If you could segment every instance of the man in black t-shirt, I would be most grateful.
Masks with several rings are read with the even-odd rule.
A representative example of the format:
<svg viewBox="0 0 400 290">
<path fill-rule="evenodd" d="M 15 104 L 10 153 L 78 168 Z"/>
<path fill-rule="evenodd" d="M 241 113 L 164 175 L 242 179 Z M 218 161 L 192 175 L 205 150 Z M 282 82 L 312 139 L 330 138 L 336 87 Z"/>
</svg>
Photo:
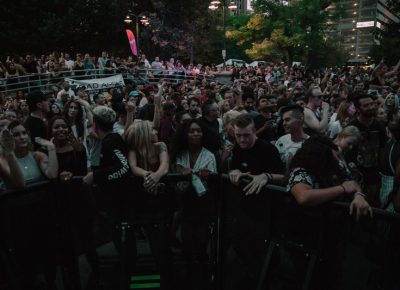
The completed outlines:
<svg viewBox="0 0 400 290">
<path fill-rule="evenodd" d="M 31 141 L 34 147 L 34 150 L 36 150 L 41 146 L 34 141 L 36 137 L 40 137 L 47 140 L 47 134 L 48 130 L 47 125 L 46 115 L 49 111 L 49 106 L 48 97 L 44 95 L 41 91 L 34 91 L 29 93 L 27 97 L 27 103 L 29 107 L 30 112 L 30 116 L 25 120 L 24 127 L 30 132 Z"/>
<path fill-rule="evenodd" d="M 248 114 L 237 117 L 234 121 L 234 130 L 236 141 L 233 151 L 232 158 L 231 170 L 229 174 L 231 182 L 236 185 L 238 184 L 240 178 L 244 177 L 248 177 L 253 180 L 244 188 L 246 195 L 257 193 L 269 182 L 282 182 L 284 179 L 284 166 L 280 158 L 278 150 L 272 144 L 261 139 L 257 138 L 255 126 L 251 117 Z"/>
<path fill-rule="evenodd" d="M 230 198 L 234 208 L 236 209 L 232 217 L 232 245 L 241 262 L 240 268 L 243 275 L 235 285 L 239 285 L 238 289 L 246 288 L 255 290 L 258 274 L 263 261 L 266 248 L 265 240 L 268 238 L 267 231 L 267 221 L 269 217 L 268 212 L 269 195 L 261 191 L 267 183 L 284 181 L 284 166 L 280 158 L 278 151 L 275 146 L 261 139 L 257 138 L 254 123 L 249 114 L 238 116 L 233 122 L 236 141 L 232 155 L 231 171 L 229 173 L 230 180 L 235 185 L 239 185 L 239 181 L 242 177 L 251 179 L 250 183 L 243 188 L 243 193 L 241 188 L 230 193 Z"/>
<path fill-rule="evenodd" d="M 362 138 L 358 145 L 348 152 L 346 159 L 350 165 L 353 163 L 361 173 L 363 178 L 363 191 L 367 196 L 369 203 L 374 206 L 379 207 L 379 194 L 380 182 L 379 165 L 383 152 L 384 147 L 387 141 L 386 130 L 376 119 L 376 115 L 377 111 L 375 102 L 371 96 L 366 94 L 354 95 L 352 98 L 358 112 L 357 118 L 352 121 L 348 125 L 356 126 L 360 131 Z"/>
</svg>

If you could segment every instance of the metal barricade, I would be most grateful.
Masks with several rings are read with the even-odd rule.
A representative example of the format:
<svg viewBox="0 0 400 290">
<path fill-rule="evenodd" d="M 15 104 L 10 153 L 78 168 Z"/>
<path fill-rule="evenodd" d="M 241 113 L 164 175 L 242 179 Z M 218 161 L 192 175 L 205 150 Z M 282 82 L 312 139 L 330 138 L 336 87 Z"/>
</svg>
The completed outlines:
<svg viewBox="0 0 400 290">
<path fill-rule="evenodd" d="M 197 211 L 205 208 L 210 215 L 206 222 L 209 230 L 206 234 L 207 250 L 206 272 L 209 278 L 207 283 L 199 277 L 182 284 L 182 273 L 190 269 L 199 269 L 196 259 L 187 261 L 185 252 L 171 252 L 170 235 L 171 213 L 179 208 L 175 205 L 171 207 L 166 204 L 176 199 L 175 186 L 177 182 L 188 181 L 187 177 L 171 173 L 160 182 L 167 184 L 167 195 L 149 198 L 140 195 L 140 182 L 126 179 L 121 185 L 132 198 L 124 201 L 124 209 L 128 210 L 130 214 L 123 214 L 110 210 L 109 214 L 117 214 L 110 225 L 116 234 L 98 239 L 98 245 L 111 241 L 118 244 L 120 266 L 118 280 L 122 289 L 126 289 L 132 281 L 136 287 L 144 286 L 143 279 L 157 278 L 158 282 L 145 284 L 158 288 L 169 287 L 176 289 L 243 289 L 328 289 L 398 289 L 400 282 L 396 272 L 400 265 L 400 252 L 398 248 L 400 215 L 374 208 L 374 219 L 365 218 L 358 222 L 348 214 L 349 202 L 335 202 L 319 208 L 301 208 L 282 187 L 268 185 L 260 194 L 244 198 L 241 188 L 231 185 L 227 176 L 212 175 L 208 180 L 210 199 L 205 204 L 193 203 L 185 210 L 195 214 L 185 216 L 189 230 L 195 230 L 203 220 L 192 219 L 198 216 Z M 77 258 L 85 250 L 76 248 L 73 241 L 80 219 L 73 220 L 78 211 L 71 211 L 71 206 L 78 206 L 73 201 L 78 193 L 73 184 L 69 186 L 45 182 L 19 190 L 8 191 L 0 194 L 1 232 L 0 263 L 9 289 L 20 290 L 34 274 L 44 266 L 63 265 L 62 276 L 65 289 L 80 289 L 81 274 L 79 270 Z M 136 248 L 136 236 L 143 228 L 146 233 L 153 257 L 145 260 L 130 253 L 132 247 Z M 29 263 L 22 265 L 21 254 L 32 265 L 34 272 L 29 274 Z M 183 262 L 177 262 L 176 255 L 184 257 Z M 121 194 L 121 192 L 108 191 L 104 194 Z M 40 260 L 35 260 L 34 254 L 40 254 Z M 134 263 L 134 273 L 128 268 Z M 39 269 L 32 261 L 39 261 Z M 93 225 L 88 225 L 85 229 L 89 231 Z M 80 184 L 80 178 L 73 179 Z M 94 196 L 99 198 L 99 193 L 95 192 Z M 49 245 L 58 245 L 52 249 Z M 95 228 L 102 224 L 97 222 Z M 50 256 L 58 258 L 53 261 Z"/>
<path fill-rule="evenodd" d="M 207 76 L 203 74 L 196 74 L 187 73 L 186 71 L 170 74 L 166 71 L 159 72 L 159 70 L 151 69 L 134 69 L 120 70 L 116 69 L 111 72 L 106 72 L 102 69 L 87 69 L 85 70 L 72 70 L 60 71 L 53 73 L 29 74 L 0 80 L 0 92 L 6 94 L 15 93 L 21 90 L 26 92 L 30 92 L 38 89 L 44 91 L 52 91 L 54 87 L 59 87 L 65 78 L 70 78 L 78 80 L 94 79 L 103 78 L 120 74 L 122 74 L 126 83 L 134 82 L 140 85 L 153 85 L 158 83 L 160 79 L 165 79 L 168 83 L 177 84 L 185 80 L 200 80 L 205 79 L 209 82 L 214 80 L 214 76 Z"/>
</svg>

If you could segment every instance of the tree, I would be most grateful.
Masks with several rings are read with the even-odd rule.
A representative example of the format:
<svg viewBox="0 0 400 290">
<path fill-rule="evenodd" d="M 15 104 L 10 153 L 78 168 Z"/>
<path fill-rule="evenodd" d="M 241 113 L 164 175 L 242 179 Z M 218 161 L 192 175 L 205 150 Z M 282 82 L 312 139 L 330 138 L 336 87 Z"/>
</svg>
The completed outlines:
<svg viewBox="0 0 400 290">
<path fill-rule="evenodd" d="M 288 63 L 295 61 L 300 61 L 305 63 L 312 67 L 322 66 L 326 64 L 326 57 L 315 57 L 320 55 L 329 47 L 330 52 L 336 47 L 326 42 L 326 34 L 328 14 L 325 9 L 330 3 L 330 1 L 311 0 L 305 0 L 293 1 L 291 5 L 287 6 L 271 0 L 254 0 L 253 5 L 255 13 L 250 19 L 247 24 L 236 30 L 230 31 L 227 35 L 240 46 L 250 44 L 251 47 L 246 50 L 246 53 L 254 59 L 268 59 L 274 61 L 282 60 Z"/>
</svg>

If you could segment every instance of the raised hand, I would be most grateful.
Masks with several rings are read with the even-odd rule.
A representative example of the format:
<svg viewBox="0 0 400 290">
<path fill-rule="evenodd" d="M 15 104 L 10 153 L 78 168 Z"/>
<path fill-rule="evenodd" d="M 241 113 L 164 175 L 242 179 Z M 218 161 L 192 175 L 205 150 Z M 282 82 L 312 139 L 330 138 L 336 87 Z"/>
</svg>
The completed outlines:
<svg viewBox="0 0 400 290">
<path fill-rule="evenodd" d="M 14 138 L 13 137 L 9 130 L 5 129 L 0 133 L 0 144 L 3 150 L 4 154 L 8 154 L 14 152 L 15 146 Z"/>
</svg>

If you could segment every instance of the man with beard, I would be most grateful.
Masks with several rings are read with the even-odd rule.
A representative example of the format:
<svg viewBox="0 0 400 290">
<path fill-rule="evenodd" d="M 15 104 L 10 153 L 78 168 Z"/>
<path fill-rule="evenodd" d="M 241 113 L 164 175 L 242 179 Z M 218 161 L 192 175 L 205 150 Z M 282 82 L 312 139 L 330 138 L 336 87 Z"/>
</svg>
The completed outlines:
<svg viewBox="0 0 400 290">
<path fill-rule="evenodd" d="M 376 113 L 377 113 L 375 100 L 370 95 L 364 94 L 359 94 L 352 97 L 358 113 L 357 118 L 352 121 L 348 125 L 356 126 L 360 131 L 362 138 L 358 145 L 351 150 L 346 156 L 350 166 L 354 164 L 362 175 L 364 188 L 363 191 L 367 196 L 369 203 L 373 206 L 379 206 L 379 190 L 380 186 L 379 163 L 387 140 L 385 128 L 376 119 Z"/>
</svg>

